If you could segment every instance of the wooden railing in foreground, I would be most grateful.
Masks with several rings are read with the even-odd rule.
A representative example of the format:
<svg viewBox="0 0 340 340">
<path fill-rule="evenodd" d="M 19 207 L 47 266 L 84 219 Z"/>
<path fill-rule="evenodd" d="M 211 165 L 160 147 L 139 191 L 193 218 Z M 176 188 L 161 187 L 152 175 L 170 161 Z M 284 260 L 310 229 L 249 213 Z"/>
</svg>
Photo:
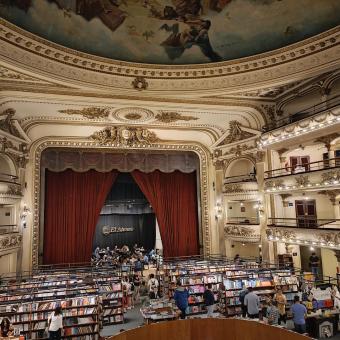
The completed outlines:
<svg viewBox="0 0 340 340">
<path fill-rule="evenodd" d="M 157 323 L 130 330 L 108 338 L 110 340 L 189 340 L 278 340 L 307 340 L 312 338 L 277 327 L 270 326 L 253 321 L 234 319 L 210 319 L 195 319 L 176 321 L 172 321 Z"/>
</svg>

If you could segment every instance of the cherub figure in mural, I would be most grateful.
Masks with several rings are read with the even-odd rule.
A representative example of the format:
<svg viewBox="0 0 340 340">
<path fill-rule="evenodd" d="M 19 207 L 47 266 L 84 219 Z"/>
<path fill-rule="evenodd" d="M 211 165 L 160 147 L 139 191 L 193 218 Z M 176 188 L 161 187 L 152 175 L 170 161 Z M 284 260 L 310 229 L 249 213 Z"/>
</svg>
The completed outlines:
<svg viewBox="0 0 340 340">
<path fill-rule="evenodd" d="M 180 24 L 176 23 L 170 26 L 167 24 L 163 24 L 160 29 L 172 32 L 168 38 L 160 44 L 164 47 L 170 59 L 174 59 L 178 58 L 183 54 L 185 50 L 190 48 L 195 45 L 199 47 L 204 55 L 210 59 L 213 62 L 221 61 L 222 59 L 213 49 L 210 43 L 208 32 L 210 28 L 211 24 L 210 20 L 205 20 L 199 19 L 197 20 L 186 20 L 185 22 L 188 26 L 188 28 L 179 33 L 179 25 Z"/>
</svg>

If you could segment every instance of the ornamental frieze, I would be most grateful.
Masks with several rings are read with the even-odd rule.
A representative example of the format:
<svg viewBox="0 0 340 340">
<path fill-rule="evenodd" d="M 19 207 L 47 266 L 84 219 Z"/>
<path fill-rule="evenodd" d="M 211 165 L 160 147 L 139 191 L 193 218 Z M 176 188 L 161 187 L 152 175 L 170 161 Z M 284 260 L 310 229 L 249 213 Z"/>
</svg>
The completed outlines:
<svg viewBox="0 0 340 340">
<path fill-rule="evenodd" d="M 0 252 L 11 249 L 12 248 L 17 248 L 21 246 L 22 242 L 22 235 L 20 234 L 14 234 L 6 235 L 8 234 L 4 235 L 5 236 L 0 235 Z"/>
<path fill-rule="evenodd" d="M 241 240 L 245 242 L 259 242 L 261 237 L 260 235 L 260 231 L 259 226 L 256 225 L 252 226 L 230 225 L 225 225 L 224 230 L 225 238 L 237 241 Z"/>
<path fill-rule="evenodd" d="M 87 108 L 77 109 L 69 109 L 59 110 L 60 113 L 65 113 L 69 115 L 80 115 L 86 118 L 91 119 L 106 118 L 109 116 L 110 112 L 110 108 L 94 107 L 85 107 Z"/>
<path fill-rule="evenodd" d="M 108 127 L 91 135 L 90 138 L 96 141 L 101 145 L 108 144 L 112 144 L 124 146 L 145 145 L 152 144 L 160 140 L 155 133 L 143 128 L 139 127 Z"/>
<path fill-rule="evenodd" d="M 162 112 L 158 114 L 155 117 L 157 122 L 158 121 L 164 123 L 170 123 L 175 122 L 181 120 L 181 121 L 185 121 L 198 120 L 198 117 L 187 115 L 182 115 L 181 113 L 175 112 L 162 111 Z"/>
</svg>

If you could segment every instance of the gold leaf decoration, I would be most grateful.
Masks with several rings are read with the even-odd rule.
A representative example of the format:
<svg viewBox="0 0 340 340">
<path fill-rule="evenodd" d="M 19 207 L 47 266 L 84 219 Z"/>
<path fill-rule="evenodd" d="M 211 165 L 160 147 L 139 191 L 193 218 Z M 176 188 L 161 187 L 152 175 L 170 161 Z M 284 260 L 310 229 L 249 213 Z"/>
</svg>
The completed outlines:
<svg viewBox="0 0 340 340">
<path fill-rule="evenodd" d="M 103 118 L 107 118 L 108 117 L 110 113 L 110 109 L 108 108 L 94 107 L 86 107 L 88 108 L 78 109 L 71 109 L 59 110 L 60 113 L 65 113 L 69 115 L 81 115 L 89 119 Z"/>
<path fill-rule="evenodd" d="M 198 118 L 193 116 L 186 116 L 181 114 L 177 112 L 165 112 L 163 111 L 155 116 L 156 120 L 160 122 L 166 123 L 170 123 L 175 122 L 181 120 L 183 121 L 198 120 Z"/>
</svg>

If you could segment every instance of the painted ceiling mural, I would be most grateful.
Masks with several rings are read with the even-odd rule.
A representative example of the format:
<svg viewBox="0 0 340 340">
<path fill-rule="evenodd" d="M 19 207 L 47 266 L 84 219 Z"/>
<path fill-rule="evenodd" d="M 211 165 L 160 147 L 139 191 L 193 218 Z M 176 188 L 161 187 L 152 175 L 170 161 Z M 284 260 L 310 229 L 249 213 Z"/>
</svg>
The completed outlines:
<svg viewBox="0 0 340 340">
<path fill-rule="evenodd" d="M 340 24 L 340 0 L 0 0 L 0 14 L 3 18 L 32 33 L 67 47 L 88 53 L 118 60 L 157 64 L 197 64 L 229 60 L 249 56 L 279 48 L 315 35 Z"/>
</svg>

